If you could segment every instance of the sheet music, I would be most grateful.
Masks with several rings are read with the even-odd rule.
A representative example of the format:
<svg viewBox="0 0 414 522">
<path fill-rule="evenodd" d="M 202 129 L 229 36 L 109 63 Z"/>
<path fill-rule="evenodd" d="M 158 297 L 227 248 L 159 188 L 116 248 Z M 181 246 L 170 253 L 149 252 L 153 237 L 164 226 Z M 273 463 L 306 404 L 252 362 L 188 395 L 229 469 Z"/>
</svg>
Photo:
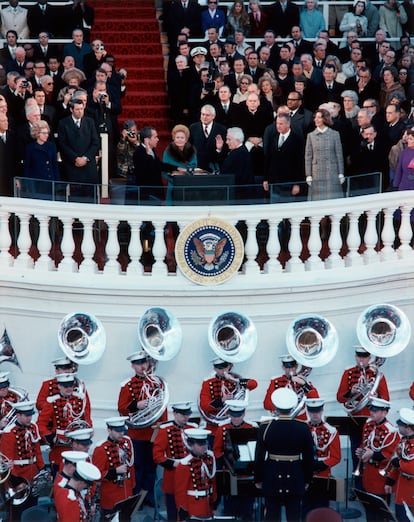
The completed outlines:
<svg viewBox="0 0 414 522">
<path fill-rule="evenodd" d="M 238 460 L 241 462 L 250 462 L 254 461 L 256 444 L 256 441 L 248 441 L 247 444 L 242 444 L 238 445 L 239 455 L 240 455 Z"/>
</svg>

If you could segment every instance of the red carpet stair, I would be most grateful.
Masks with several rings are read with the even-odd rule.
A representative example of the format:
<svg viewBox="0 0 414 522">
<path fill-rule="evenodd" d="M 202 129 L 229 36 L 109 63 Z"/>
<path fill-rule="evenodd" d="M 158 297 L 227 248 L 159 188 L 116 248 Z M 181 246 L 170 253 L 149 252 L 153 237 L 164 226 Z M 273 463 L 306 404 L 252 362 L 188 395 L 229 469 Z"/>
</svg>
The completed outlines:
<svg viewBox="0 0 414 522">
<path fill-rule="evenodd" d="M 154 126 L 157 130 L 163 143 L 159 147 L 159 151 L 163 151 L 163 147 L 170 139 L 167 100 L 165 82 L 163 48 L 160 37 L 160 30 L 154 0 L 101 0 L 92 4 L 95 9 L 95 21 L 92 37 L 98 37 L 103 40 L 108 51 L 116 57 L 116 68 L 124 67 L 127 71 L 127 93 L 122 102 L 123 110 L 120 119 L 120 123 L 127 119 L 134 119 L 139 127 L 146 125 Z"/>
</svg>

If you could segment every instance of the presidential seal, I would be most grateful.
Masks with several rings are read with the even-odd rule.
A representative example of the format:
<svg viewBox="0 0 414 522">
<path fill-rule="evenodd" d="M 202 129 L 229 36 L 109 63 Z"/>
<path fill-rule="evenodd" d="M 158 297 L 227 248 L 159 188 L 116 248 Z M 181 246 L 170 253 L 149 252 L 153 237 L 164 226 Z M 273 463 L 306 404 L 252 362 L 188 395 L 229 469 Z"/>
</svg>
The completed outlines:
<svg viewBox="0 0 414 522">
<path fill-rule="evenodd" d="M 225 221 L 214 218 L 204 218 L 194 222 L 186 227 L 178 236 L 175 248 L 175 254 L 178 267 L 186 277 L 198 284 L 206 285 L 219 284 L 229 279 L 239 270 L 244 257 L 244 247 L 242 239 L 236 228 Z"/>
</svg>

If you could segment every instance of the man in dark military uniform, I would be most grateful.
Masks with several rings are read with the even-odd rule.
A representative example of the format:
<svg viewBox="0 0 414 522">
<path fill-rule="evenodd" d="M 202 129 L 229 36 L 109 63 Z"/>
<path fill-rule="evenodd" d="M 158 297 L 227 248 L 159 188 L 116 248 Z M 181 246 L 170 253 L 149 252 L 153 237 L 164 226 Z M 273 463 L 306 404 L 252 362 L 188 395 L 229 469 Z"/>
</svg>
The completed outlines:
<svg viewBox="0 0 414 522">
<path fill-rule="evenodd" d="M 278 388 L 272 394 L 272 402 L 278 417 L 262 424 L 259 429 L 255 458 L 255 465 L 254 474 L 256 487 L 262 491 L 265 501 L 265 521 L 280 521 L 282 504 L 286 509 L 286 518 L 288 522 L 297 522 L 301 517 L 301 507 L 303 496 L 312 478 L 314 458 L 314 451 L 312 435 L 306 424 L 291 418 L 290 413 L 297 406 L 298 398 L 294 391 L 288 388 Z"/>
<path fill-rule="evenodd" d="M 198 426 L 194 423 L 189 423 L 188 420 L 192 412 L 190 402 L 181 402 L 172 404 L 173 420 L 161 424 L 160 428 L 154 442 L 153 449 L 153 456 L 155 464 L 162 466 L 164 468 L 162 486 L 162 490 L 165 494 L 167 513 L 167 517 L 169 521 L 177 521 L 177 516 L 174 494 L 174 485 L 175 469 L 181 459 L 189 454 L 189 450 L 184 443 L 184 430 L 190 428 L 195 428 Z"/>
</svg>

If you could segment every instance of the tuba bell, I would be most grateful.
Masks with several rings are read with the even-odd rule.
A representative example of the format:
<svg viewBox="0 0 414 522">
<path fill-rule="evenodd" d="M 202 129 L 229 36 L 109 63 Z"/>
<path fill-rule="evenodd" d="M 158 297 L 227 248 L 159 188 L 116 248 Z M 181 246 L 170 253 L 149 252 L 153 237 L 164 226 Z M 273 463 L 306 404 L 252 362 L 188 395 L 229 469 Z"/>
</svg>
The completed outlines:
<svg viewBox="0 0 414 522">
<path fill-rule="evenodd" d="M 220 314 L 211 320 L 208 331 L 208 338 L 210 346 L 219 358 L 230 363 L 241 362 L 246 360 L 251 357 L 256 349 L 257 343 L 257 330 L 250 318 L 237 312 L 231 311 Z M 207 412 L 202 409 L 198 400 L 198 408 L 202 417 L 210 424 L 218 425 L 229 419 L 228 406 L 224 405 L 218 412 L 212 413 Z M 240 376 L 233 373 L 229 373 L 226 378 L 235 383 L 235 387 L 232 392 L 234 400 L 247 400 L 249 392 L 245 387 L 240 384 Z M 227 394 L 227 389 L 223 391 Z"/>
<path fill-rule="evenodd" d="M 4 362 L 9 362 L 16 365 L 20 370 L 22 370 L 9 337 L 6 329 L 4 324 L 2 328 L 3 332 L 0 338 L 0 365 Z"/>
<path fill-rule="evenodd" d="M 16 419 L 16 411 L 14 407 L 14 403 L 9 401 L 4 401 L 8 403 L 11 408 L 4 416 L 1 420 L 6 419 L 7 423 L 0 431 L 0 436 L 3 431 L 14 423 Z M 10 386 L 9 391 L 17 395 L 18 401 L 16 402 L 21 402 L 29 400 L 29 396 L 27 391 L 23 388 L 18 386 Z"/>
<path fill-rule="evenodd" d="M 257 345 L 257 330 L 250 318 L 237 312 L 230 311 L 219 315 L 212 320 L 209 326 L 208 335 L 209 345 L 217 355 L 224 360 L 232 363 L 244 361 L 251 357 L 255 350 Z"/>
<path fill-rule="evenodd" d="M 64 317 L 59 326 L 58 333 L 58 340 L 61 348 L 70 360 L 76 363 L 87 365 L 95 363 L 102 356 L 106 346 L 106 334 L 101 322 L 92 315 L 78 312 Z"/>
<path fill-rule="evenodd" d="M 166 361 L 171 359 L 177 355 L 181 348 L 182 340 L 182 330 L 179 322 L 172 314 L 161 308 L 149 308 L 141 317 L 138 327 L 138 336 L 143 348 L 150 357 L 159 361 Z"/>
<path fill-rule="evenodd" d="M 156 423 L 163 414 L 167 407 L 169 400 L 169 392 L 167 382 L 162 378 L 154 374 L 156 367 L 157 361 L 165 361 L 170 360 L 179 352 L 182 342 L 182 330 L 179 321 L 171 313 L 164 309 L 160 308 L 150 308 L 141 316 L 138 327 L 138 336 L 144 350 L 148 354 L 150 362 L 150 368 L 145 377 L 148 382 L 145 399 L 149 402 L 146 408 L 139 410 L 132 414 L 126 424 L 131 428 L 136 429 L 148 427 Z"/>
<path fill-rule="evenodd" d="M 411 335 L 411 327 L 407 317 L 403 311 L 393 305 L 385 304 L 370 306 L 359 316 L 356 328 L 356 332 L 360 343 L 368 352 L 381 358 L 387 358 L 398 354 L 405 349 L 409 342 Z"/>
<path fill-rule="evenodd" d="M 286 345 L 291 356 L 303 366 L 298 374 L 306 381 L 306 377 L 310 374 L 313 368 L 324 366 L 330 362 L 334 357 L 338 348 L 338 335 L 334 326 L 324 317 L 317 315 L 302 315 L 295 319 L 288 328 L 286 335 Z M 303 392 L 298 398 L 298 404 L 291 413 L 292 419 L 304 409 L 306 397 Z"/>
<path fill-rule="evenodd" d="M 359 342 L 368 352 L 376 356 L 374 360 L 370 365 L 371 369 L 375 371 L 375 377 L 368 379 L 363 371 L 358 384 L 359 392 L 350 397 L 344 404 L 344 408 L 348 414 L 354 414 L 362 410 L 369 402 L 371 398 L 376 392 L 383 374 L 379 369 L 384 363 L 387 358 L 398 354 L 405 349 L 409 342 L 411 335 L 411 326 L 404 312 L 395 306 L 387 304 L 372 305 L 362 312 L 357 321 L 356 331 Z"/>
</svg>

